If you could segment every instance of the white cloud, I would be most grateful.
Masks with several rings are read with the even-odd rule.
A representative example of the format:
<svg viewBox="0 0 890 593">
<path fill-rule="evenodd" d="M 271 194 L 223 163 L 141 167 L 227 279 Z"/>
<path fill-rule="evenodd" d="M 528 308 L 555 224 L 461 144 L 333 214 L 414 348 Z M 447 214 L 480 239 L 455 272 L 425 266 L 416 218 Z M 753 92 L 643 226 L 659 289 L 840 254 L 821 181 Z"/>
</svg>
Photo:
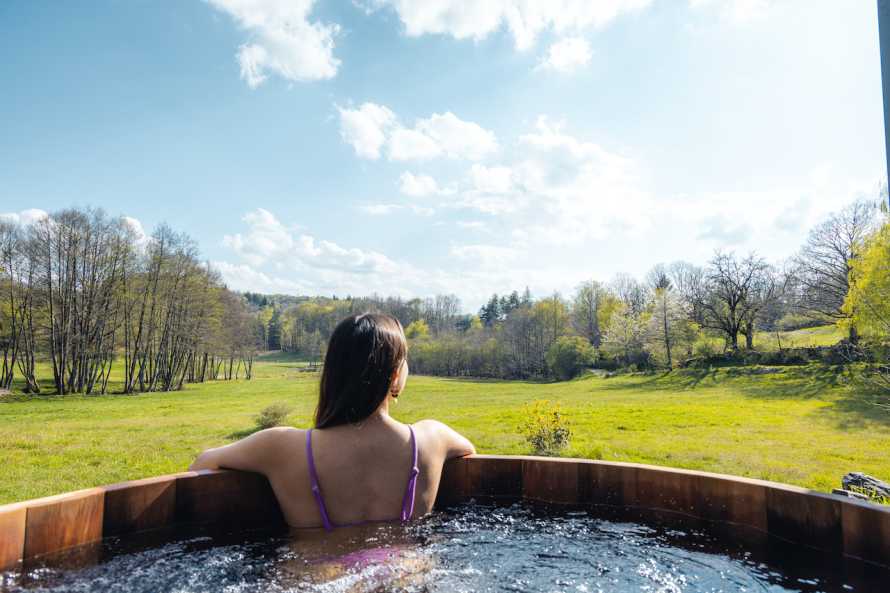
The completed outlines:
<svg viewBox="0 0 890 593">
<path fill-rule="evenodd" d="M 357 155 L 363 158 L 375 160 L 380 157 L 381 149 L 386 141 L 387 137 L 396 120 L 395 116 L 388 108 L 372 103 L 364 103 L 357 109 L 348 109 L 337 107 L 340 117 L 340 130 L 343 140 L 353 147 Z"/>
<path fill-rule="evenodd" d="M 20 224 L 26 226 L 30 225 L 48 216 L 47 212 L 40 209 L 32 208 L 18 212 L 0 213 L 0 220 L 16 224 Z"/>
<path fill-rule="evenodd" d="M 319 240 L 308 234 L 296 234 L 293 229 L 285 226 L 268 210 L 259 208 L 246 214 L 241 220 L 248 225 L 248 232 L 224 236 L 223 244 L 230 248 L 252 266 L 260 266 L 272 262 L 296 269 L 309 267 L 345 271 L 352 273 L 381 273 L 391 271 L 396 266 L 390 259 L 380 253 L 353 248 L 345 248 L 331 241 Z"/>
<path fill-rule="evenodd" d="M 333 56 L 334 38 L 339 31 L 339 25 L 310 21 L 309 17 L 315 0 L 206 0 L 213 6 L 231 16 L 239 26 L 250 34 L 251 40 L 239 47 L 238 58 L 242 77 L 252 89 L 266 81 L 270 73 L 289 81 L 309 81 L 329 79 L 336 75 L 341 61 Z"/>
<path fill-rule="evenodd" d="M 507 193 L 511 190 L 513 185 L 512 178 L 513 173 L 509 167 L 503 166 L 498 166 L 488 167 L 474 163 L 470 170 L 469 176 L 473 191 L 490 194 L 502 194 Z"/>
<path fill-rule="evenodd" d="M 526 49 L 533 45 L 538 35 L 547 29 L 559 34 L 576 32 L 591 28 L 602 28 L 621 15 L 636 12 L 650 5 L 652 0 L 442 0 L 434 2 L 423 0 L 368 0 L 365 5 L 370 8 L 390 7 L 397 13 L 405 28 L 406 34 L 413 37 L 429 34 L 449 35 L 457 39 L 467 39 L 480 40 L 505 27 L 512 35 L 517 49 Z"/>
<path fill-rule="evenodd" d="M 413 197 L 422 197 L 446 193 L 438 185 L 435 179 L 429 175 L 421 174 L 416 175 L 410 172 L 403 172 L 400 177 L 399 182 L 399 190 L 402 194 Z"/>
<path fill-rule="evenodd" d="M 311 288 L 306 285 L 276 276 L 272 276 L 257 270 L 246 264 L 234 264 L 224 261 L 214 261 L 210 265 L 219 272 L 225 283 L 230 289 L 242 291 L 250 291 L 268 293 L 280 293 L 301 295 L 311 293 Z"/>
<path fill-rule="evenodd" d="M 471 269 L 451 271 L 427 267 L 421 269 L 409 263 L 395 261 L 381 253 L 355 248 L 347 248 L 309 234 L 296 232 L 294 227 L 282 224 L 269 210 L 257 209 L 241 217 L 248 229 L 224 238 L 224 243 L 240 261 L 216 260 L 213 264 L 231 289 L 311 295 L 368 295 L 372 293 L 418 297 L 457 292 L 470 299 L 471 309 L 489 295 L 487 281 L 496 276 L 505 283 L 510 274 L 505 270 L 481 270 Z M 476 251 L 482 256 L 486 249 L 457 251 L 469 257 Z M 492 257 L 500 250 L 494 249 L 487 254 Z M 397 205 L 397 210 L 411 207 Z"/>
<path fill-rule="evenodd" d="M 368 204 L 359 206 L 359 209 L 363 212 L 370 215 L 377 216 L 388 215 L 400 211 L 406 210 L 420 216 L 431 216 L 435 213 L 435 209 L 427 207 L 419 206 L 408 204 L 402 204 L 383 203 L 379 204 Z"/>
<path fill-rule="evenodd" d="M 429 160 L 442 155 L 443 151 L 441 146 L 431 137 L 415 129 L 400 128 L 394 130 L 389 140 L 389 158 L 396 161 L 419 160 Z"/>
<path fill-rule="evenodd" d="M 696 9 L 712 6 L 720 7 L 722 17 L 733 23 L 740 24 L 745 24 L 765 17 L 775 0 L 689 0 L 690 7 Z"/>
<path fill-rule="evenodd" d="M 417 120 L 416 130 L 432 139 L 441 149 L 444 154 L 452 158 L 462 158 L 475 161 L 481 160 L 498 149 L 498 145 L 494 133 L 481 127 L 475 123 L 461 120 L 450 111 L 443 114 L 434 114 L 427 119 Z"/>
<path fill-rule="evenodd" d="M 397 161 L 418 160 L 427 160 L 443 156 L 454 159 L 481 160 L 499 149 L 495 134 L 475 123 L 462 120 L 452 113 L 434 114 L 425 119 L 418 119 L 413 127 L 408 127 L 400 123 L 392 111 L 384 106 L 366 102 L 356 109 L 337 107 L 340 118 L 340 129 L 342 138 L 353 147 L 358 157 L 376 160 L 385 148 L 388 159 Z"/>
<path fill-rule="evenodd" d="M 540 116 L 534 130 L 520 136 L 511 161 L 495 166 L 473 165 L 468 172 L 464 189 L 451 206 L 472 209 L 491 215 L 510 216 L 514 228 L 520 228 L 533 240 L 555 245 L 578 244 L 586 239 L 601 238 L 616 232 L 640 233 L 648 226 L 651 198 L 640 186 L 637 166 L 632 160 L 609 151 L 594 143 L 583 141 L 564 131 L 565 126 Z"/>
<path fill-rule="evenodd" d="M 151 238 L 146 232 L 141 222 L 135 218 L 127 216 L 123 216 L 122 218 L 124 222 L 131 230 L 137 247 L 144 248 L 148 245 L 151 240 Z"/>
<path fill-rule="evenodd" d="M 247 234 L 224 235 L 223 244 L 238 253 L 250 263 L 256 265 L 264 263 L 271 258 L 294 252 L 296 247 L 296 241 L 290 230 L 280 223 L 272 213 L 261 207 L 244 215 L 241 220 L 248 224 L 249 230 Z"/>
<path fill-rule="evenodd" d="M 566 74 L 571 73 L 587 65 L 591 61 L 592 53 L 589 43 L 585 39 L 578 37 L 570 37 L 561 40 L 551 45 L 542 61 L 538 64 L 538 69 L 547 69 Z"/>
<path fill-rule="evenodd" d="M 450 254 L 454 257 L 470 264 L 475 268 L 480 268 L 485 269 L 495 267 L 501 267 L 514 261 L 519 257 L 520 253 L 518 250 L 507 246 L 484 244 L 469 244 L 467 245 L 453 245 L 450 249 Z"/>
</svg>

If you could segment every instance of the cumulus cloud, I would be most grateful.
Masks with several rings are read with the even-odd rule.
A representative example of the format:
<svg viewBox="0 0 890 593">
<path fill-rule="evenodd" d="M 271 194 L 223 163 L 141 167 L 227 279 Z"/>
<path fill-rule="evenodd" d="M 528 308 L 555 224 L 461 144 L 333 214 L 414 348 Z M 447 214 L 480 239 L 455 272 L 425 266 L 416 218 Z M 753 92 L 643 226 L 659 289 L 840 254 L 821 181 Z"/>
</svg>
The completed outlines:
<svg viewBox="0 0 890 593">
<path fill-rule="evenodd" d="M 395 115 L 388 108 L 372 103 L 364 103 L 357 109 L 347 109 L 338 107 L 340 118 L 340 133 L 344 141 L 351 145 L 359 157 L 374 160 L 380 157 L 381 151 L 396 121 Z"/>
<path fill-rule="evenodd" d="M 308 294 L 312 291 L 309 286 L 284 278 L 259 271 L 246 264 L 235 264 L 225 261 L 214 261 L 210 265 L 219 272 L 227 286 L 231 289 L 241 291 L 250 291 L 267 293 Z"/>
<path fill-rule="evenodd" d="M 651 197 L 640 187 L 637 166 L 633 161 L 592 142 L 582 140 L 566 132 L 562 124 L 540 116 L 533 130 L 520 136 L 511 159 L 507 162 L 492 166 L 474 164 L 467 173 L 461 192 L 451 203 L 452 207 L 467 208 L 495 216 L 513 215 L 514 228 L 522 228 L 526 237 L 552 244 L 578 243 L 591 238 L 601 238 L 614 232 L 640 232 L 647 226 Z"/>
<path fill-rule="evenodd" d="M 367 102 L 356 108 L 337 107 L 340 119 L 340 133 L 344 141 L 351 145 L 359 157 L 374 160 L 378 159 L 385 150 L 387 157 L 393 161 L 427 160 L 443 156 L 454 159 L 481 160 L 499 149 L 495 134 L 473 122 L 462 120 L 451 112 L 440 114 L 434 113 L 428 118 L 417 119 L 413 127 L 403 125 L 391 110 L 385 106 Z"/>
<path fill-rule="evenodd" d="M 475 123 L 462 120 L 449 111 L 443 114 L 434 114 L 428 118 L 418 120 L 415 127 L 418 132 L 432 139 L 445 155 L 454 158 L 463 158 L 476 161 L 484 158 L 497 150 L 498 146 L 494 133 L 481 127 Z"/>
<path fill-rule="evenodd" d="M 429 160 L 441 156 L 443 152 L 442 147 L 431 137 L 418 130 L 398 127 L 392 133 L 389 139 L 389 158 L 396 161 L 419 160 Z"/>
<path fill-rule="evenodd" d="M 480 40 L 504 28 L 513 36 L 515 47 L 520 50 L 531 47 L 540 33 L 549 30 L 559 34 L 576 32 L 592 28 L 602 28 L 622 15 L 639 11 L 651 4 L 651 0 L 499 0 L 488 1 L 466 0 L 441 0 L 434 2 L 423 0 L 368 0 L 363 4 L 370 9 L 388 7 L 395 11 L 402 23 L 408 36 L 416 37 L 427 34 L 449 35 L 456 39 Z"/>
<path fill-rule="evenodd" d="M 591 61 L 592 53 L 589 43 L 585 39 L 578 37 L 570 37 L 558 41 L 550 46 L 545 56 L 539 64 L 538 69 L 554 71 L 565 74 L 571 73 L 587 65 Z"/>
<path fill-rule="evenodd" d="M 135 218 L 127 216 L 123 216 L 122 219 L 133 234 L 137 247 L 142 248 L 146 247 L 150 243 L 151 238 L 145 230 L 141 222 Z"/>
<path fill-rule="evenodd" d="M 447 270 L 427 266 L 420 268 L 408 262 L 394 260 L 381 253 L 354 247 L 344 247 L 284 224 L 272 212 L 260 208 L 247 213 L 241 220 L 246 227 L 242 232 L 226 236 L 222 242 L 231 250 L 232 258 L 223 258 L 212 263 L 230 288 L 245 291 L 276 292 L 303 295 L 368 295 L 373 293 L 420 297 L 457 292 L 469 300 L 471 310 L 486 297 L 492 278 L 498 278 L 499 285 L 508 286 L 513 273 L 505 269 L 474 269 Z M 495 248 L 489 250 L 479 247 L 455 248 L 455 252 L 464 257 L 506 257 L 508 251 Z M 411 207 L 396 205 L 396 210 Z"/>
<path fill-rule="evenodd" d="M 353 273 L 383 273 L 392 271 L 395 267 L 394 262 L 382 254 L 372 251 L 367 251 L 356 248 L 345 248 L 331 241 L 321 240 L 307 234 L 297 234 L 294 229 L 286 227 L 268 210 L 259 208 L 243 216 L 241 220 L 249 226 L 247 232 L 224 236 L 223 243 L 250 264 L 256 266 L 267 264 L 274 259 L 276 263 L 298 269 L 307 267 L 328 269 Z"/>
<path fill-rule="evenodd" d="M 32 208 L 16 212 L 0 213 L 0 221 L 27 226 L 48 216 L 47 212 L 40 209 Z"/>
<path fill-rule="evenodd" d="M 513 172 L 509 167 L 503 166 L 496 166 L 488 167 L 474 163 L 470 170 L 469 175 L 472 191 L 490 194 L 504 194 L 509 192 L 513 186 Z"/>
<path fill-rule="evenodd" d="M 421 174 L 416 175 L 410 172 L 403 172 L 399 179 L 399 190 L 402 194 L 413 197 L 423 197 L 433 195 L 438 195 L 447 192 L 439 187 L 435 179 L 429 175 Z"/>
<path fill-rule="evenodd" d="M 311 81 L 334 78 L 341 62 L 333 56 L 334 38 L 339 31 L 339 25 L 310 21 L 309 17 L 315 0 L 206 0 L 214 7 L 232 17 L 237 24 L 249 34 L 250 40 L 239 47 L 237 56 L 242 78 L 252 88 L 256 88 L 268 79 L 271 73 L 289 81 Z"/>
</svg>

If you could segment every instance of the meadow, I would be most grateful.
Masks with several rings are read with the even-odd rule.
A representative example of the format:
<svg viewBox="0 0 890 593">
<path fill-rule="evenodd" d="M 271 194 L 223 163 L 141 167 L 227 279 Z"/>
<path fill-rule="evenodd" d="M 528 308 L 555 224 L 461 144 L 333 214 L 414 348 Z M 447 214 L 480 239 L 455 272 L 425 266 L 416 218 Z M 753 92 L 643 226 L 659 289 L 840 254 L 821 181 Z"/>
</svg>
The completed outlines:
<svg viewBox="0 0 890 593">
<path fill-rule="evenodd" d="M 728 473 L 790 483 L 821 490 L 837 487 L 843 473 L 859 470 L 890 481 L 890 411 L 880 407 L 845 368 L 814 365 L 791 367 L 734 367 L 676 370 L 669 374 L 590 375 L 568 382 L 493 381 L 412 376 L 392 415 L 408 422 L 430 417 L 442 420 L 468 436 L 482 453 L 525 454 L 531 449 L 518 433 L 525 403 L 543 399 L 559 403 L 571 423 L 573 434 L 566 456 L 638 462 Z M 0 504 L 86 487 L 184 470 L 199 451 L 251 434 L 256 413 L 269 404 L 286 401 L 293 409 L 286 422 L 299 428 L 310 425 L 319 377 L 300 362 L 278 354 L 258 361 L 252 381 L 222 381 L 191 385 L 179 392 L 130 395 L 52 396 L 26 397 L 13 393 L 0 399 Z"/>
</svg>

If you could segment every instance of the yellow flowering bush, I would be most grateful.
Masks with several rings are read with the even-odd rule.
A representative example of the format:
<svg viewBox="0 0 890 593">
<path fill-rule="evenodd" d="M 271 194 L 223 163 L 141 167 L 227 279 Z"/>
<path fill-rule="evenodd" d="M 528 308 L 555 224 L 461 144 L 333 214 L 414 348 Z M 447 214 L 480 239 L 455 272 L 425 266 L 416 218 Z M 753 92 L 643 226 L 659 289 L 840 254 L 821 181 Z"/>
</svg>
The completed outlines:
<svg viewBox="0 0 890 593">
<path fill-rule="evenodd" d="M 533 448 L 536 455 L 556 456 L 568 446 L 572 434 L 567 418 L 562 412 L 559 405 L 548 400 L 538 400 L 524 406 L 522 410 L 523 419 L 519 431 Z"/>
</svg>

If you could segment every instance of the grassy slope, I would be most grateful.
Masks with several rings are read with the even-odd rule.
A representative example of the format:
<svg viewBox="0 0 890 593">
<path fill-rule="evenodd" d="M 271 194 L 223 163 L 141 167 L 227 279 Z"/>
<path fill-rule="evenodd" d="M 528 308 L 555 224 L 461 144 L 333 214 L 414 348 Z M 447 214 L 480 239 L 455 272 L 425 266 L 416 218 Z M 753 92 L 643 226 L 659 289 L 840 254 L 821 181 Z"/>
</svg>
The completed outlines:
<svg viewBox="0 0 890 593">
<path fill-rule="evenodd" d="M 589 377 L 566 383 L 537 383 L 455 380 L 414 376 L 394 415 L 405 422 L 433 416 L 466 433 L 484 453 L 528 453 L 528 449 L 516 432 L 522 404 L 537 399 L 559 400 L 573 423 L 574 437 L 567 455 L 668 465 L 745 475 L 829 490 L 845 472 L 859 470 L 890 480 L 890 414 L 870 404 L 833 369 L 814 366 L 780 369 L 775 374 L 755 374 L 758 370 L 729 368 L 716 371 L 676 371 L 669 376 Z M 179 393 L 134 395 L 46 397 L 0 404 L 0 503 L 45 495 L 100 484 L 183 470 L 201 448 L 227 442 L 251 430 L 253 416 L 264 406 L 277 401 L 289 401 L 295 408 L 289 420 L 294 426 L 307 427 L 314 404 L 317 374 L 301 372 L 295 364 L 282 359 L 257 364 L 255 380 L 194 385 Z"/>
<path fill-rule="evenodd" d="M 834 325 L 829 325 L 790 331 L 779 332 L 782 348 L 829 346 L 833 345 L 847 337 L 847 332 Z M 778 350 L 778 341 L 774 332 L 755 332 L 755 347 L 764 350 Z"/>
</svg>

